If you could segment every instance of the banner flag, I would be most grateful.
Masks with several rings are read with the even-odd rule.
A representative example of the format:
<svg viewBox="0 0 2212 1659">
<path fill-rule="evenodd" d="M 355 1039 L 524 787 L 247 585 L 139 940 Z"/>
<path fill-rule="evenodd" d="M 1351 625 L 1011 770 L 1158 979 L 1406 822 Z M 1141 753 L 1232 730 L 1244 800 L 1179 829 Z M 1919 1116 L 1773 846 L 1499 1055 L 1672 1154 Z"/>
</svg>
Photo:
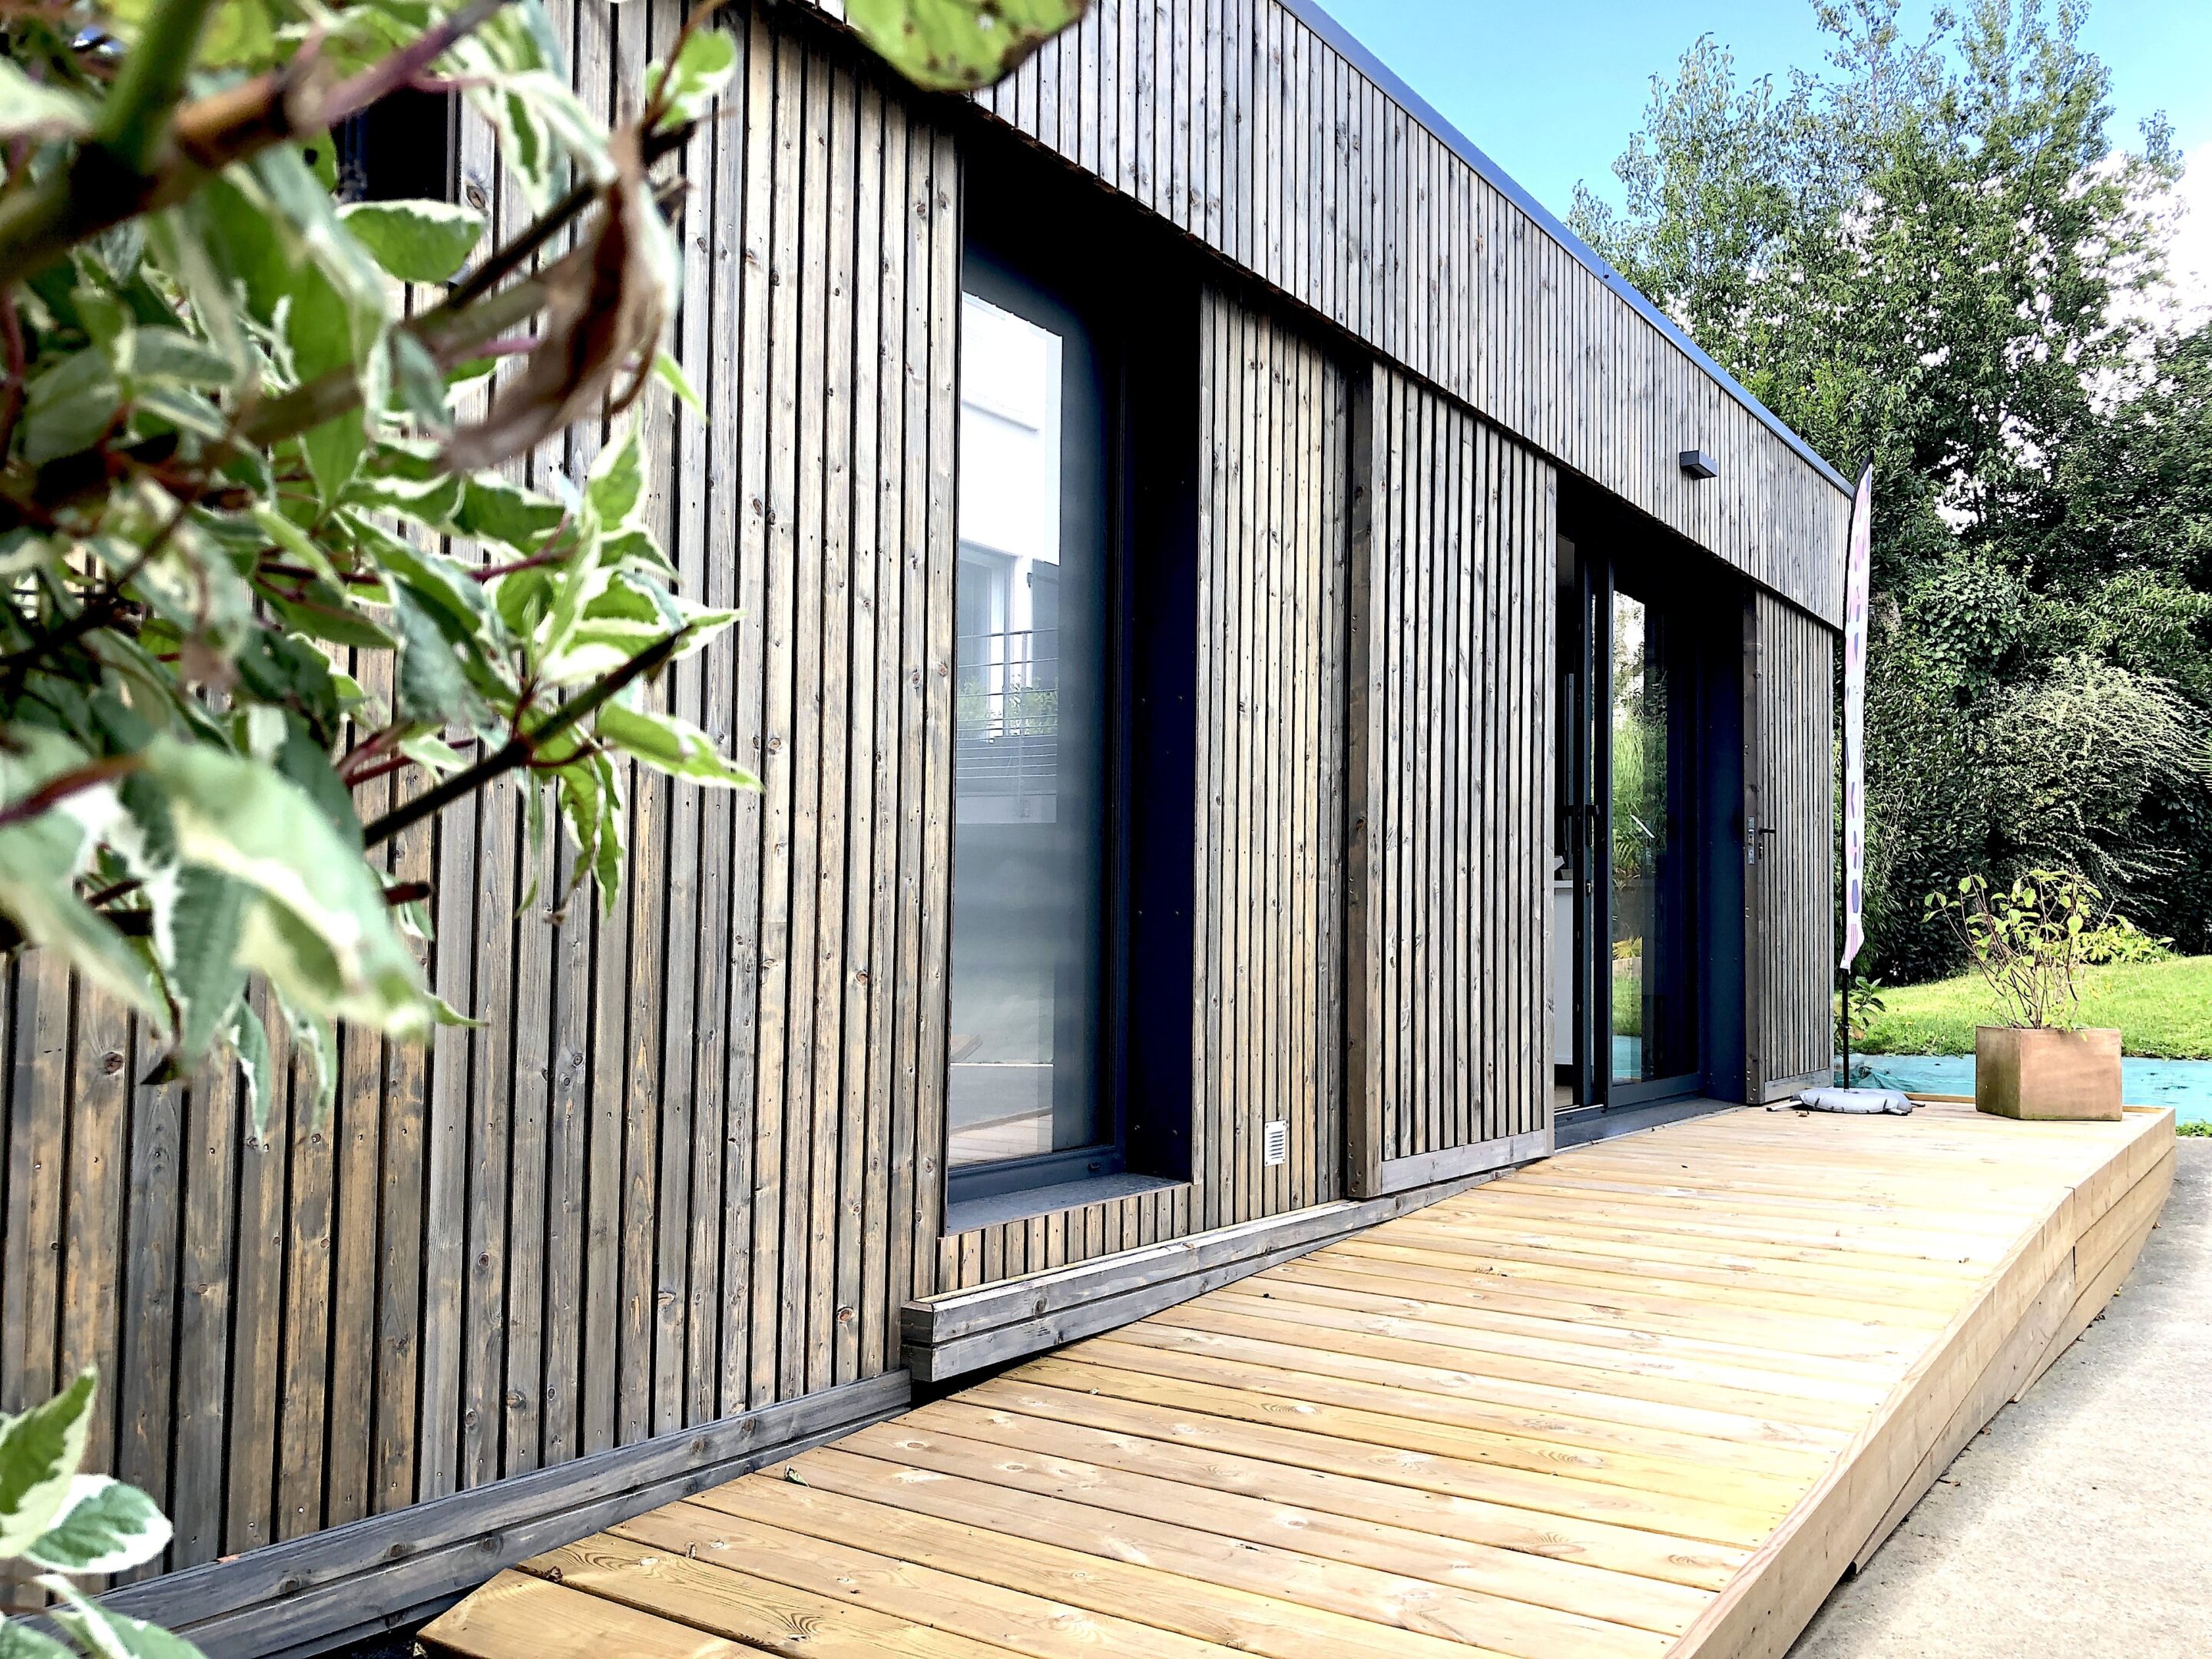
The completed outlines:
<svg viewBox="0 0 2212 1659">
<path fill-rule="evenodd" d="M 1862 477 L 1854 500 L 1848 544 L 1844 618 L 1844 933 L 1840 966 L 1848 970 L 1863 945 L 1865 833 L 1864 722 L 1869 604 L 1872 468 L 1870 462 Z"/>
</svg>

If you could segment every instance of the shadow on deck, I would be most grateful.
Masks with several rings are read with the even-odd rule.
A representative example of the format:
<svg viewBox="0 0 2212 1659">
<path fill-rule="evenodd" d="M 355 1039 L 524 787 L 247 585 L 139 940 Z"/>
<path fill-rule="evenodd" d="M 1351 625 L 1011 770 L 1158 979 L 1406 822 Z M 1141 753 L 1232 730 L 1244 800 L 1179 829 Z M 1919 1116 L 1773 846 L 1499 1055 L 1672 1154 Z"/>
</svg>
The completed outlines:
<svg viewBox="0 0 2212 1659">
<path fill-rule="evenodd" d="M 769 1650 L 939 1659 L 1114 1655 L 1650 1659 L 1782 1655 L 1842 1574 L 1866 1559 L 1977 1430 L 2033 1381 L 2108 1301 L 2141 1250 L 2172 1179 L 2172 1114 L 2131 1110 L 2121 1124 L 2020 1124 L 1936 1103 L 1904 1120 L 1735 1111 L 1565 1152 L 1412 1214 L 507 1571 L 422 1632 L 430 1650 L 481 1659 L 695 1658 Z"/>
</svg>

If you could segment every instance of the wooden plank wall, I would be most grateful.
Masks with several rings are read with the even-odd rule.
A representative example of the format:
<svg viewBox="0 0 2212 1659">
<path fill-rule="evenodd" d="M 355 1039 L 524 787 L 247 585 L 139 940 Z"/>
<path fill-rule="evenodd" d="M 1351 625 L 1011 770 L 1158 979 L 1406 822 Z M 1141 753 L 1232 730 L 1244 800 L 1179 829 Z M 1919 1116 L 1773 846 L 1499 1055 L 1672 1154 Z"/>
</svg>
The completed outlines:
<svg viewBox="0 0 2212 1659">
<path fill-rule="evenodd" d="M 1279 321 L 1211 291 L 1202 300 L 1198 684 L 1200 687 L 1192 1184 L 958 1234 L 943 1241 L 939 1289 L 964 1289 L 1341 1197 L 1341 937 L 1347 505 L 1352 475 L 1346 375 L 1322 350 Z M 1261 1129 L 1270 1118 L 1289 1124 L 1289 1159 L 1270 1169 L 1262 1163 Z"/>
<path fill-rule="evenodd" d="M 1393 954 L 1369 968 L 1389 1156 L 1540 1126 L 1544 750 L 1527 746 L 1548 704 L 1552 455 L 1830 616 L 1841 499 L 1491 187 L 1273 0 L 1098 0 L 1089 19 L 987 105 L 1449 394 L 1387 372 L 1364 439 L 1341 372 L 1283 307 L 1206 301 L 1205 934 L 1194 1188 L 940 1243 L 959 204 L 955 137 L 798 12 L 744 12 L 736 86 L 689 156 L 680 353 L 714 414 L 702 428 L 653 394 L 652 510 L 690 590 L 746 617 L 662 693 L 757 766 L 763 793 L 717 798 L 637 779 L 629 806 L 634 872 L 611 914 L 551 905 L 567 871 L 547 871 L 532 907 L 518 801 L 496 792 L 398 842 L 394 874 L 437 882 L 436 985 L 492 1024 L 411 1050 L 347 1036 L 336 1114 L 319 1119 L 295 1073 L 258 1133 L 229 1079 L 147 1088 L 154 1044 L 120 1011 L 33 959 L 0 981 L 0 1409 L 42 1397 L 85 1363 L 108 1377 L 91 1458 L 151 1491 L 179 1522 L 166 1567 L 196 1565 L 877 1373 L 896 1363 L 896 1311 L 908 1299 L 1340 1195 L 1339 903 L 1401 903 Z M 550 0 L 586 97 L 609 113 L 680 23 L 680 0 Z M 1369 502 L 1392 560 L 1383 712 L 1346 710 L 1352 671 L 1352 477 L 1379 456 L 1395 481 Z M 1800 732 L 1825 734 L 1825 634 L 1810 617 L 1774 605 L 1771 637 L 1798 641 Z M 1333 892 L 1351 810 L 1406 863 Z M 481 134 L 469 135 L 456 191 L 509 223 Z M 1826 821 L 1826 737 L 1802 736 L 1805 832 Z M 1792 933 L 1771 970 L 1809 988 L 1826 939 Z M 1722 455 L 1717 486 L 1685 485 L 1672 453 L 1693 441 Z M 1417 775 L 1447 823 L 1382 799 L 1370 767 L 1399 789 Z M 1507 855 L 1437 854 L 1474 813 Z M 1291 1162 L 1261 1166 L 1259 1124 L 1291 1115 Z M 528 466 L 581 474 L 597 445 L 586 433 Z M 1394 658 L 1417 623 L 1450 653 Z M 1414 1018 L 1427 987 L 1458 1000 Z M 1221 937 L 1267 945 L 1232 960 Z"/>
<path fill-rule="evenodd" d="M 1762 828 L 1758 863 L 1753 870 L 1751 957 L 1757 1049 L 1753 1069 L 1765 1084 L 1761 1098 L 1788 1092 L 1808 1075 L 1827 1073 L 1833 1062 L 1832 996 L 1835 978 L 1835 834 L 1834 634 L 1812 618 L 1762 592 L 1752 599 L 1751 757 L 1757 793 L 1751 810 Z"/>
<path fill-rule="evenodd" d="M 1556 478 L 1551 465 L 1464 410 L 1397 373 L 1376 367 L 1363 425 L 1371 489 L 1355 539 L 1351 778 L 1357 821 L 1350 866 L 1350 1109 L 1355 1192 L 1379 1191 L 1379 1164 L 1527 1133 L 1547 1122 L 1553 685 Z"/>
<path fill-rule="evenodd" d="M 336 1113 L 319 1121 L 296 1069 L 257 1135 L 228 1077 L 183 1087 L 139 1086 L 157 1056 L 148 1032 L 36 957 L 4 975 L 0 1408 L 19 1409 L 89 1362 L 106 1378 L 90 1464 L 146 1486 L 178 1521 L 167 1566 L 185 1567 L 878 1373 L 896 1364 L 897 1309 L 933 1280 L 938 1238 L 949 860 L 951 582 L 958 218 L 953 142 L 805 27 L 787 38 L 755 15 L 735 30 L 744 54 L 726 108 L 689 153 L 681 352 L 715 417 L 703 427 L 651 393 L 652 511 L 690 593 L 744 609 L 744 623 L 672 675 L 660 695 L 738 750 L 767 780 L 761 795 L 716 794 L 638 779 L 629 801 L 633 871 L 610 915 L 582 896 L 556 914 L 563 872 L 545 871 L 532 906 L 519 796 L 496 789 L 398 843 L 394 871 L 437 882 L 434 982 L 489 1028 L 443 1032 L 427 1052 L 345 1035 Z M 586 95 L 609 113 L 682 21 L 678 0 L 621 7 L 553 0 Z M 465 136 L 459 191 L 511 222 L 482 134 Z M 528 465 L 581 477 L 599 444 L 588 432 Z"/>
<path fill-rule="evenodd" d="M 1838 626 L 1848 497 L 1549 232 L 1279 0 L 1092 0 L 1084 21 L 976 101 L 992 114 L 1115 188 L 1570 470 L 1581 473 L 1829 623 Z M 1679 471 L 1678 453 L 1695 447 L 1718 458 L 1718 478 L 1692 482 Z"/>
</svg>

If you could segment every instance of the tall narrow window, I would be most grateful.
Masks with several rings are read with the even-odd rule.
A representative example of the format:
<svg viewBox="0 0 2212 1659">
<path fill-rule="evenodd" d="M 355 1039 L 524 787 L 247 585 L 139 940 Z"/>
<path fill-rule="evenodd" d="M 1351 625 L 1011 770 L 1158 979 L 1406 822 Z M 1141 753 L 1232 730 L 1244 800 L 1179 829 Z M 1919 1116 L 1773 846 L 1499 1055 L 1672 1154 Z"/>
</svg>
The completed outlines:
<svg viewBox="0 0 2212 1659">
<path fill-rule="evenodd" d="M 1100 1064 L 1109 921 L 1109 526 L 1105 426 L 1096 349 L 1078 318 L 1045 296 L 973 270 L 992 290 L 963 296 L 955 672 L 955 836 L 947 1164 L 954 1172 L 1062 1156 L 1070 1179 L 1101 1163 L 1085 1155 L 1112 1141 Z"/>
<path fill-rule="evenodd" d="M 1611 599 L 1612 694 L 1610 743 L 1612 1080 L 1618 1086 L 1680 1079 L 1686 1087 L 1698 1068 L 1690 801 L 1687 787 L 1694 766 L 1693 700 L 1680 627 L 1673 612 L 1616 588 Z"/>
</svg>

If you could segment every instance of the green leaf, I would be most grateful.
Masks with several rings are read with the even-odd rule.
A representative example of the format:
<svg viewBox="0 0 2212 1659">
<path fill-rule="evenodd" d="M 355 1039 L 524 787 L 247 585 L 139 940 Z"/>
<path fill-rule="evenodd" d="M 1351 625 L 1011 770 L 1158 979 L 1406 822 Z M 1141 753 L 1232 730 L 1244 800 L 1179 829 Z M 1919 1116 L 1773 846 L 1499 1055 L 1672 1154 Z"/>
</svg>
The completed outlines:
<svg viewBox="0 0 2212 1659">
<path fill-rule="evenodd" d="M 634 526 L 603 539 L 600 562 L 606 565 L 629 565 L 649 570 L 672 580 L 678 574 L 653 535 L 641 526 Z"/>
<path fill-rule="evenodd" d="M 681 365 L 672 355 L 664 349 L 656 353 L 652 371 L 682 404 L 702 419 L 707 419 L 707 411 L 703 400 Z"/>
<path fill-rule="evenodd" d="M 86 1596 L 65 1578 L 53 1574 L 41 1574 L 35 1582 L 61 1599 L 64 1605 L 55 1608 L 51 1616 L 96 1659 L 205 1659 L 195 1644 L 156 1626 L 103 1607 Z"/>
<path fill-rule="evenodd" d="M 36 465 L 91 447 L 106 434 L 122 409 L 122 385 L 104 352 L 88 348 L 71 354 L 31 380 L 27 389 L 20 437 L 24 459 Z"/>
<path fill-rule="evenodd" d="M 222 1038 L 237 1062 L 246 1089 L 251 1121 L 257 1136 L 265 1129 L 270 1091 L 271 1058 L 265 1026 L 242 993 L 234 1001 L 223 1023 Z"/>
<path fill-rule="evenodd" d="M 380 885 L 311 795 L 274 769 L 234 754 L 160 737 L 144 750 L 149 771 L 168 789 L 183 860 L 222 872 L 257 890 L 264 901 L 247 910 L 239 954 L 249 967 L 259 969 L 295 1007 L 322 1018 L 355 1021 L 398 1036 L 420 1036 L 430 1020 L 416 963 L 392 926 Z"/>
<path fill-rule="evenodd" d="M 619 890 L 624 849 L 625 812 L 620 780 L 612 761 L 604 755 L 594 756 L 590 763 L 597 775 L 599 815 L 592 873 L 601 894 L 603 911 L 611 914 Z"/>
<path fill-rule="evenodd" d="M 371 554 L 389 576 L 404 583 L 438 617 L 448 637 L 459 643 L 483 635 L 483 644 L 490 648 L 501 643 L 496 612 L 480 583 L 474 580 L 469 568 L 449 556 L 420 549 L 350 513 L 345 518 L 365 550 Z"/>
<path fill-rule="evenodd" d="M 76 1650 L 16 1619 L 0 1620 L 0 1659 L 77 1659 Z"/>
<path fill-rule="evenodd" d="M 81 1372 L 63 1392 L 0 1425 L 0 1559 L 19 1558 L 46 1532 L 63 1510 L 84 1455 L 90 1427 L 90 1411 L 96 1392 L 96 1374 L 88 1369 Z"/>
<path fill-rule="evenodd" d="M 340 221 L 388 274 L 405 283 L 444 283 L 455 274 L 483 234 L 483 216 L 459 204 L 428 199 L 356 203 L 339 210 Z"/>
<path fill-rule="evenodd" d="M 469 681 L 453 640 L 410 586 L 395 585 L 393 611 L 402 641 L 396 682 L 396 708 L 401 719 L 439 727 L 452 724 L 475 725 L 488 716 L 488 710 Z"/>
<path fill-rule="evenodd" d="M 288 709 L 285 717 L 285 735 L 273 758 L 276 769 L 316 803 L 334 833 L 358 856 L 363 850 L 361 823 L 354 811 L 350 792 L 337 775 L 328 754 L 300 713 Z"/>
<path fill-rule="evenodd" d="M 75 92 L 34 81 L 11 59 L 0 58 L 0 140 L 79 137 L 91 131 L 91 106 Z"/>
<path fill-rule="evenodd" d="M 293 560 L 325 580 L 336 582 L 337 572 L 324 547 L 271 504 L 257 501 L 250 514 L 254 523 L 272 543 Z"/>
<path fill-rule="evenodd" d="M 154 1559 L 168 1545 L 173 1528 L 149 1497 L 139 1489 L 100 1474 L 76 1476 L 61 1514 L 26 1553 L 36 1565 L 58 1571 L 76 1574 L 104 1574 L 121 1571 Z"/>
<path fill-rule="evenodd" d="M 734 39 L 721 31 L 702 28 L 690 34 L 672 64 L 653 64 L 647 70 L 645 91 L 648 102 L 661 93 L 665 82 L 668 107 L 660 125 L 672 127 L 697 119 L 729 80 L 738 58 Z"/>
<path fill-rule="evenodd" d="M 71 793 L 42 813 L 0 830 L 0 908 L 33 945 L 57 950 L 86 978 L 166 1024 L 166 1010 L 154 993 L 143 965 L 110 923 L 76 896 L 76 880 L 88 868 L 99 841 L 125 820 L 125 810 L 115 787 L 105 784 Z M 0 748 L 0 805 L 19 799 L 58 775 L 86 763 L 92 758 L 82 746 L 51 731 L 16 726 L 9 734 L 15 749 Z"/>
<path fill-rule="evenodd" d="M 182 388 L 161 386 L 135 386 L 131 399 L 137 410 L 176 429 L 212 441 L 223 439 L 229 432 L 229 422 L 220 409 L 201 393 Z"/>
<path fill-rule="evenodd" d="M 214 346 L 175 329 L 143 328 L 135 331 L 130 338 L 125 371 L 135 382 L 167 381 L 202 388 L 223 388 L 235 380 L 235 365 Z"/>
<path fill-rule="evenodd" d="M 311 268 L 300 273 L 287 320 L 287 333 L 302 381 L 313 380 L 326 372 L 356 366 L 350 333 L 352 313 L 346 299 L 321 271 Z M 305 433 L 301 441 L 320 499 L 325 506 L 334 505 L 360 468 L 366 452 L 366 423 L 362 408 L 354 407 Z"/>
<path fill-rule="evenodd" d="M 213 8 L 201 42 L 198 62 L 202 67 L 212 68 L 234 65 L 263 66 L 273 53 L 276 42 L 274 21 L 264 0 L 224 0 Z"/>
<path fill-rule="evenodd" d="M 250 890 L 214 871 L 194 867 L 179 872 L 173 898 L 155 907 L 155 945 L 168 992 L 178 1012 L 176 1071 L 188 1076 L 223 1029 L 246 981 L 237 956 Z"/>
<path fill-rule="evenodd" d="M 908 79 L 927 88 L 946 91 L 969 91 L 994 83 L 1010 74 L 1046 40 L 1077 21 L 1085 9 L 1085 0 L 847 0 L 846 19 L 866 44 Z"/>
<path fill-rule="evenodd" d="M 448 430 L 453 423 L 447 384 L 434 360 L 414 334 L 397 330 L 391 337 L 394 391 L 398 394 L 399 407 L 425 428 L 438 431 Z"/>
<path fill-rule="evenodd" d="M 654 769 L 708 786 L 751 789 L 760 787 L 756 775 L 723 755 L 703 729 L 674 716 L 628 708 L 611 702 L 599 710 L 595 719 L 596 735 Z"/>
<path fill-rule="evenodd" d="M 318 580 L 304 584 L 300 599 L 295 599 L 272 592 L 264 592 L 264 599 L 293 632 L 336 645 L 376 650 L 392 650 L 398 645 L 397 636 L 356 606 L 349 592 Z"/>
<path fill-rule="evenodd" d="M 585 491 L 586 500 L 597 514 L 601 533 L 611 533 L 625 526 L 643 497 L 643 475 L 641 440 L 636 421 L 625 422 L 618 436 L 599 452 L 592 465 Z"/>
<path fill-rule="evenodd" d="M 456 520 L 462 534 L 474 539 L 496 542 L 525 556 L 533 554 L 568 514 L 556 501 L 521 488 L 495 472 L 485 471 L 471 477 Z"/>
<path fill-rule="evenodd" d="M 314 1086 L 317 1112 L 325 1116 L 334 1109 L 337 1080 L 337 1036 L 331 1023 L 312 1011 L 297 1006 L 279 991 L 277 1000 L 288 1026 L 295 1049 L 305 1051 Z M 438 1023 L 437 1010 L 444 1008 L 444 1004 L 433 997 L 432 1023 Z"/>
</svg>

